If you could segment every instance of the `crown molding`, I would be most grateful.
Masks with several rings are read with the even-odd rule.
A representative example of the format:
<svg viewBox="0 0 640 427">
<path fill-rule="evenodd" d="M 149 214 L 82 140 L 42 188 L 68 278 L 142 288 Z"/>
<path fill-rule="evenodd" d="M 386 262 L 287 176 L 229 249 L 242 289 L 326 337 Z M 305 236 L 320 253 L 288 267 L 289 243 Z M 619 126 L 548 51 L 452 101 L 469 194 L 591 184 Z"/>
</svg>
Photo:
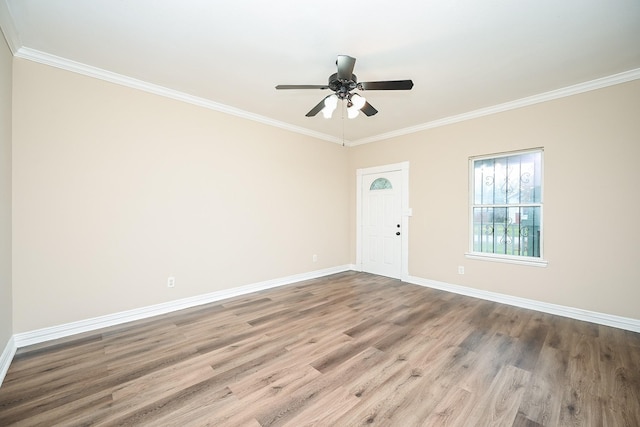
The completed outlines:
<svg viewBox="0 0 640 427">
<path fill-rule="evenodd" d="M 15 55 L 16 53 L 22 45 L 21 40 L 17 31 L 14 25 L 14 20 L 12 16 L 11 12 L 5 0 L 1 0 L 0 3 L 0 29 L 3 34 L 8 45 L 12 53 Z"/>
<path fill-rule="evenodd" d="M 250 120 L 278 128 L 339 144 L 343 144 L 343 140 L 333 136 L 298 126 L 293 125 L 239 109 L 204 98 L 199 97 L 116 73 L 29 48 L 22 47 L 15 52 L 16 57 L 91 77 L 165 97 Z"/>
<path fill-rule="evenodd" d="M 235 116 L 296 133 L 350 147 L 380 141 L 498 113 L 570 96 L 635 80 L 640 78 L 640 68 L 627 71 L 586 82 L 480 109 L 373 136 L 351 141 L 273 119 L 236 108 L 207 99 L 191 95 L 178 91 L 60 57 L 26 47 L 21 47 L 13 54 L 17 57 L 129 87 Z M 0 24 L 5 32 L 3 9 L 7 5 L 0 1 Z M 7 43 L 19 43 L 19 39 L 15 32 L 7 31 L 13 39 Z M 10 18 L 9 27 L 13 28 Z"/>
<path fill-rule="evenodd" d="M 551 91 L 512 101 L 476 110 L 461 114 L 440 119 L 422 124 L 353 141 L 347 145 L 354 146 L 389 139 L 443 126 L 484 116 L 516 109 L 540 103 L 570 96 L 627 82 L 638 79 L 640 79 L 640 68 L 638 68 L 609 76 Z"/>
</svg>

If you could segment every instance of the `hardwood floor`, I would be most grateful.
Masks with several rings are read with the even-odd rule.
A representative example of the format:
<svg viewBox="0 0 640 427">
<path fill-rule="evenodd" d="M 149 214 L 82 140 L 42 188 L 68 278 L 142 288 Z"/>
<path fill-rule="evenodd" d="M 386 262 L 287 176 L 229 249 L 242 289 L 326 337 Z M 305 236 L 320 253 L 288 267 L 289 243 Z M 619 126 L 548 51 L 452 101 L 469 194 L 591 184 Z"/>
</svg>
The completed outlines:
<svg viewBox="0 0 640 427">
<path fill-rule="evenodd" d="M 640 334 L 442 292 L 364 273 L 348 272 L 220 302 L 19 350 L 0 389 L 0 425 L 37 426 L 334 426 L 380 425 L 385 426 L 640 426 Z"/>
</svg>

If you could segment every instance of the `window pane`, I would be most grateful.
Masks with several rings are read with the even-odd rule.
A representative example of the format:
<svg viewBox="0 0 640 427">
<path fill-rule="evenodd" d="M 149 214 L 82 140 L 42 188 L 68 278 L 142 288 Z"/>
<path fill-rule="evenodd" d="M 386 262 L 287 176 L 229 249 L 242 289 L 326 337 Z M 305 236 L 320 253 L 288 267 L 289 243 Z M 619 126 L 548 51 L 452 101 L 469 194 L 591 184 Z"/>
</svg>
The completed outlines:
<svg viewBox="0 0 640 427">
<path fill-rule="evenodd" d="M 508 204 L 540 203 L 541 197 L 540 185 L 541 181 L 541 167 L 540 169 L 541 154 L 539 152 L 507 157 L 507 176 L 505 186 L 506 199 Z"/>
<path fill-rule="evenodd" d="M 495 184 L 494 173 L 494 160 L 491 159 L 477 161 L 475 164 L 474 178 L 475 188 L 475 196 L 474 194 L 475 204 L 493 204 L 494 202 Z"/>
<path fill-rule="evenodd" d="M 370 187 L 370 190 L 377 190 L 392 189 L 392 185 L 390 181 L 388 179 L 384 178 L 377 178 L 377 179 L 373 181 Z"/>
<path fill-rule="evenodd" d="M 494 204 L 505 204 L 507 200 L 507 159 L 503 157 L 495 159 L 494 164 L 494 178 L 493 176 L 494 184 Z"/>
<path fill-rule="evenodd" d="M 510 207 L 508 208 L 473 208 L 473 251 L 478 252 L 521 256 L 540 257 L 540 207 Z"/>
<path fill-rule="evenodd" d="M 541 152 L 535 152 L 491 159 L 478 160 L 474 162 L 474 204 L 490 205 L 495 204 L 528 204 L 541 202 Z"/>
<path fill-rule="evenodd" d="M 521 156 L 511 156 L 506 158 L 506 176 L 504 188 L 506 203 L 513 204 L 520 203 L 521 189 L 521 183 L 520 179 L 521 173 Z"/>
<path fill-rule="evenodd" d="M 540 207 L 520 207 L 519 218 L 520 251 L 520 255 L 525 256 L 540 257 L 540 226 L 541 214 Z"/>
<path fill-rule="evenodd" d="M 533 169 L 533 173 L 532 186 L 533 186 L 531 203 L 542 203 L 542 154 L 543 153 L 539 152 L 531 154 L 533 166 L 532 164 L 531 168 Z"/>
</svg>

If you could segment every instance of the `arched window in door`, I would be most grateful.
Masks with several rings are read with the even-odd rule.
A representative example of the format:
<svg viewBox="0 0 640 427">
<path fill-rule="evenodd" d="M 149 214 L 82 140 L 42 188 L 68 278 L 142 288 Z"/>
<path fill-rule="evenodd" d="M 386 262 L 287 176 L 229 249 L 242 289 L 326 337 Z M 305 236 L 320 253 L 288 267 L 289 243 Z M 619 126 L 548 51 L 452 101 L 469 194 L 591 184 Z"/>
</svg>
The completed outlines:
<svg viewBox="0 0 640 427">
<path fill-rule="evenodd" d="M 378 178 L 371 183 L 370 189 L 371 191 L 378 190 L 384 190 L 391 189 L 393 188 L 391 183 L 388 179 L 381 177 L 383 178 Z"/>
</svg>

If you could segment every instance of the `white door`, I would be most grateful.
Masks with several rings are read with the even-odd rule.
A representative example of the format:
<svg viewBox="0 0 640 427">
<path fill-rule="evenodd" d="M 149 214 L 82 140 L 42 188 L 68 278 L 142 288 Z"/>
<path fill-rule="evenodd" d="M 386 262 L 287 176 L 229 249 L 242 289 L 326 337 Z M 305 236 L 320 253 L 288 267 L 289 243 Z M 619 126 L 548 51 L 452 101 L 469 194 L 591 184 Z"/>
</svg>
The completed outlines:
<svg viewBox="0 0 640 427">
<path fill-rule="evenodd" d="M 375 173 L 362 175 L 361 194 L 362 200 L 361 220 L 362 228 L 362 270 L 368 272 L 395 278 L 401 278 L 402 268 L 402 171 L 392 171 L 391 172 Z"/>
</svg>

